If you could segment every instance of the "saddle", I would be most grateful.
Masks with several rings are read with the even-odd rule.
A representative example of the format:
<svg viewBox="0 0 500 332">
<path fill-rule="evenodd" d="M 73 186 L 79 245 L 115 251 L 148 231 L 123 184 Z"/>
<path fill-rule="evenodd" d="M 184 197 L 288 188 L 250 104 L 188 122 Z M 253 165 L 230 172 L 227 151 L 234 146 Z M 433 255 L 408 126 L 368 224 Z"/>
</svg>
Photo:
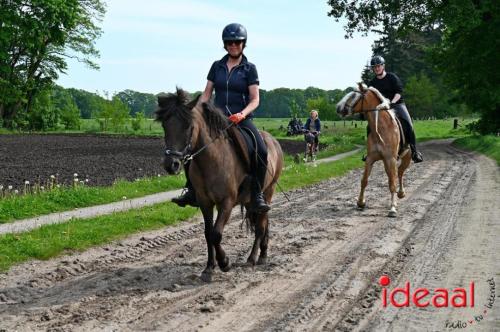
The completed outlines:
<svg viewBox="0 0 500 332">
<path fill-rule="evenodd" d="M 228 130 L 229 137 L 232 141 L 238 155 L 243 162 L 246 167 L 247 173 L 250 173 L 251 169 L 256 165 L 258 156 L 257 155 L 257 146 L 256 139 L 251 131 L 245 128 L 237 126 L 231 126 Z"/>
<path fill-rule="evenodd" d="M 403 126 L 403 123 L 407 123 L 405 121 L 401 121 L 397 115 L 394 117 L 398 126 L 400 136 L 400 140 L 398 152 L 398 157 L 401 157 L 403 153 L 407 150 L 408 143 L 406 140 L 407 133 L 406 135 L 405 132 L 408 133 L 408 130 L 411 130 L 411 128 L 404 128 L 408 126 Z"/>
</svg>

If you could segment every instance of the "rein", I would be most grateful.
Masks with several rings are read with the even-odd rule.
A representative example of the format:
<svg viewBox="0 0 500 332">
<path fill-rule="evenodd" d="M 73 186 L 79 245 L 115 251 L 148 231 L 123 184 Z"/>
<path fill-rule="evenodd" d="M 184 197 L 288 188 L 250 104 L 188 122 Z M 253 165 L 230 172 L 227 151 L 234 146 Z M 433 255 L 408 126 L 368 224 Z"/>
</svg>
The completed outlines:
<svg viewBox="0 0 500 332">
<path fill-rule="evenodd" d="M 220 135 L 215 138 L 211 139 L 208 143 L 203 146 L 196 151 L 192 153 L 191 152 L 192 126 L 191 129 L 191 133 L 189 136 L 188 142 L 189 142 L 186 146 L 182 151 L 182 152 L 175 150 L 166 149 L 165 151 L 165 155 L 168 156 L 172 156 L 179 157 L 182 161 L 184 165 L 186 164 L 199 154 L 209 146 L 217 139 L 221 136 Z M 223 129 L 223 131 L 227 131 L 230 127 L 234 125 L 233 121 L 227 127 Z"/>
<path fill-rule="evenodd" d="M 363 107 L 365 97 L 365 93 L 359 92 L 362 96 L 361 99 L 361 109 L 360 114 L 361 112 L 364 114 L 371 112 L 376 112 L 375 115 L 375 130 L 374 130 L 382 144 L 386 144 L 385 143 L 380 134 L 378 130 L 378 121 L 379 115 L 378 111 L 382 110 L 386 110 L 384 109 L 376 109 L 378 108 L 364 110 Z"/>
</svg>

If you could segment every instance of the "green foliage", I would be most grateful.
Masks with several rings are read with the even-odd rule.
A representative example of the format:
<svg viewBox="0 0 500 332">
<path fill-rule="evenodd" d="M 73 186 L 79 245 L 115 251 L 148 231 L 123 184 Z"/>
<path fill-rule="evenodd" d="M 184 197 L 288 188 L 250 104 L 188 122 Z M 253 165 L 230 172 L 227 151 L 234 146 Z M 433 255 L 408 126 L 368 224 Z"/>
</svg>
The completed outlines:
<svg viewBox="0 0 500 332">
<path fill-rule="evenodd" d="M 483 133 L 497 133 L 500 129 L 500 120 L 498 116 L 500 109 L 500 58 L 497 53 L 500 48 L 500 2 L 496 0 L 475 1 L 471 0 L 441 1 L 437 2 L 422 0 L 407 2 L 385 0 L 352 2 L 329 0 L 331 10 L 328 14 L 338 21 L 342 16 L 348 20 L 345 26 L 346 36 L 351 37 L 356 30 L 365 33 L 369 31 L 381 32 L 378 27 L 382 27 L 382 33 L 391 38 L 382 42 L 386 45 L 397 45 L 391 49 L 397 52 L 403 52 L 407 43 L 414 36 L 422 36 L 421 31 L 428 32 L 427 47 L 422 49 L 423 54 L 431 54 L 431 65 L 437 68 L 459 101 L 465 103 L 469 109 L 480 112 L 481 116 L 477 127 Z M 422 55 L 415 54 L 410 60 L 417 62 L 425 60 Z M 398 56 L 392 53 L 391 57 L 396 61 Z M 404 43 L 396 43 L 398 39 L 404 39 Z M 420 71 L 410 71 L 412 75 Z M 427 72 L 430 78 L 435 79 Z"/>
<path fill-rule="evenodd" d="M 145 117 L 143 113 L 141 112 L 137 112 L 132 120 L 132 129 L 135 131 L 137 131 L 141 129 L 143 125 Z"/>
<path fill-rule="evenodd" d="M 123 104 L 127 105 L 130 110 L 130 115 L 133 116 L 138 113 L 141 113 L 147 117 L 152 118 L 157 105 L 157 96 L 153 94 L 139 92 L 127 89 L 127 90 L 120 92 L 115 95 Z"/>
<path fill-rule="evenodd" d="M 454 141 L 453 145 L 454 144 L 463 148 L 470 150 L 476 151 L 484 154 L 495 160 L 500 167 L 500 136 L 486 135 L 484 136 L 472 136 L 460 138 Z"/>
<path fill-rule="evenodd" d="M 43 128 L 55 121 L 53 110 L 49 106 L 45 94 L 59 74 L 67 69 L 66 58 L 70 57 L 75 58 L 93 68 L 98 66 L 90 59 L 97 56 L 98 52 L 95 47 L 95 42 L 101 31 L 96 24 L 102 19 L 105 11 L 104 6 L 101 0 L 84 1 L 80 0 L 10 0 L 1 2 L 0 25 L 0 116 L 6 126 L 13 127 L 26 124 L 15 121 L 36 121 L 28 127 Z"/>
</svg>

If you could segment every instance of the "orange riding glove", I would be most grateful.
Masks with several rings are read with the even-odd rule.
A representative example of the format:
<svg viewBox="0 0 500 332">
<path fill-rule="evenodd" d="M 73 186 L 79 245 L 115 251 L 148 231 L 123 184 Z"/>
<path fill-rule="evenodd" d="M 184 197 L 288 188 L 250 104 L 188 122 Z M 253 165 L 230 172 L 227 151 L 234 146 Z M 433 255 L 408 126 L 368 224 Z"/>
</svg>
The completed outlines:
<svg viewBox="0 0 500 332">
<path fill-rule="evenodd" d="M 229 118 L 229 120 L 235 124 L 237 124 L 245 119 L 245 116 L 240 112 L 238 113 L 232 114 Z"/>
</svg>

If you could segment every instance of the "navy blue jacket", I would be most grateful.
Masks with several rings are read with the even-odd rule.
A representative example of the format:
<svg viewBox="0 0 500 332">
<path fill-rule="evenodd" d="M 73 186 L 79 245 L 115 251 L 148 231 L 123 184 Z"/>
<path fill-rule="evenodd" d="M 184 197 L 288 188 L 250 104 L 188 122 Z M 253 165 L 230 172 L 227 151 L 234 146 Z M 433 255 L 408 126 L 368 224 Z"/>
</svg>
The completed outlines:
<svg viewBox="0 0 500 332">
<path fill-rule="evenodd" d="M 306 122 L 303 127 L 305 129 L 311 131 L 315 131 L 320 132 L 321 130 L 321 123 L 319 117 L 314 120 L 314 130 L 311 127 L 311 118 L 308 118 Z"/>
<path fill-rule="evenodd" d="M 259 81 L 256 66 L 252 63 L 248 62 L 247 58 L 243 55 L 240 65 L 235 66 L 229 73 L 226 65 L 229 55 L 226 55 L 220 60 L 213 63 L 207 76 L 207 80 L 214 82 L 215 100 L 215 105 L 223 110 L 228 116 L 242 111 L 249 104 L 249 86 L 255 84 L 259 84 Z M 251 113 L 248 117 L 252 117 Z"/>
</svg>

